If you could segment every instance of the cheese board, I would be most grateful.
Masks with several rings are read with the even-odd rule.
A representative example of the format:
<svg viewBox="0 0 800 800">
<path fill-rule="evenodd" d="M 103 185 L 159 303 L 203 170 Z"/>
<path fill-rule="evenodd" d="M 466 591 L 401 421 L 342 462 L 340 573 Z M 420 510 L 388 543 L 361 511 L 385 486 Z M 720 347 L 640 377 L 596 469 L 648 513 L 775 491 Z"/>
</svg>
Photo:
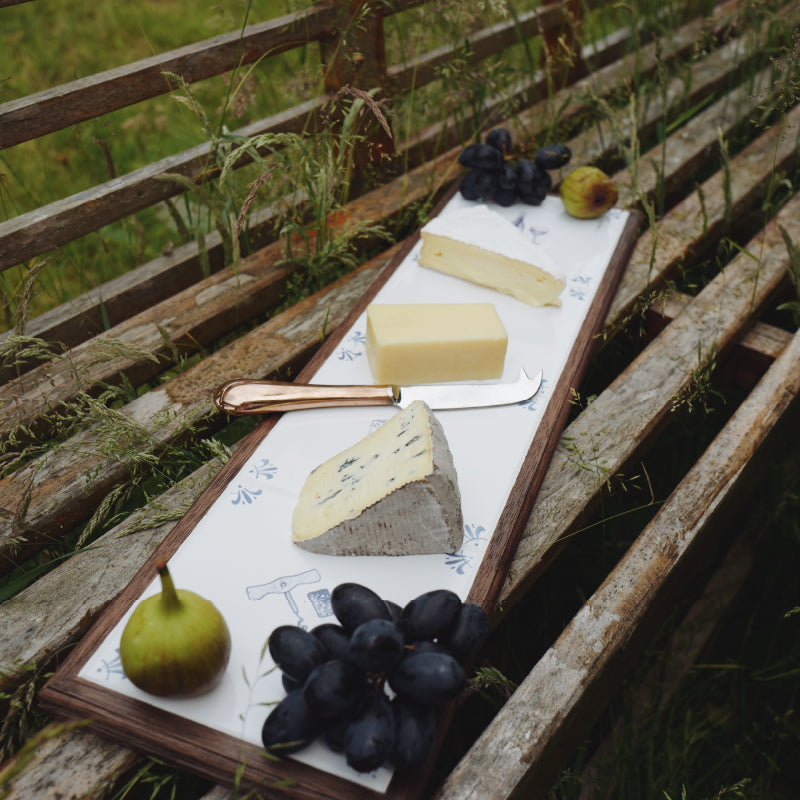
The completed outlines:
<svg viewBox="0 0 800 800">
<path fill-rule="evenodd" d="M 410 237 L 373 287 L 299 375 L 296 383 L 367 385 L 374 383 L 366 352 L 366 317 L 369 304 L 493 303 L 509 335 L 502 375 L 488 383 L 512 383 L 523 369 L 529 375 L 542 374 L 540 389 L 525 402 L 496 407 L 446 409 L 436 412 L 452 452 L 461 498 L 463 542 L 451 552 L 408 555 L 339 556 L 310 552 L 292 543 L 292 514 L 303 484 L 311 470 L 370 434 L 399 411 L 390 407 L 315 408 L 268 415 L 253 431 L 122 594 L 114 601 L 42 691 L 43 704 L 58 715 L 90 719 L 94 731 L 225 784 L 235 780 L 289 797 L 396 798 L 417 796 L 424 778 L 396 774 L 385 765 L 364 774 L 349 767 L 341 756 L 317 742 L 285 759 L 268 758 L 261 744 L 261 729 L 268 712 L 286 693 L 265 645 L 273 629 L 284 624 L 307 630 L 333 620 L 330 591 L 343 582 L 359 582 L 400 606 L 427 590 L 445 588 L 491 612 L 568 414 L 571 389 L 577 386 L 641 223 L 637 213 L 614 208 L 596 220 L 570 218 L 558 197 L 549 196 L 539 207 L 522 204 L 491 208 L 524 240 L 545 253 L 564 275 L 560 304 L 537 308 L 506 293 L 420 265 L 420 232 Z M 197 698 L 155 698 L 132 685 L 120 667 L 119 647 L 122 631 L 137 602 L 158 592 L 157 566 L 167 560 L 176 583 L 210 598 L 229 622 L 232 640 L 230 663 L 220 685 Z M 432 215 L 444 219 L 477 206 L 452 190 Z"/>
</svg>

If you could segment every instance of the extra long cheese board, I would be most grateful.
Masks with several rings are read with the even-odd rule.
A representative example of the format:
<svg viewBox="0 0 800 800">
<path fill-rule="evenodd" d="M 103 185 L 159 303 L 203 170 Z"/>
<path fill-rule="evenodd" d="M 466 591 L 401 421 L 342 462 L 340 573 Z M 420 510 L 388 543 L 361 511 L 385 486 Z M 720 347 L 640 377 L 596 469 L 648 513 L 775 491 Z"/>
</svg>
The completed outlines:
<svg viewBox="0 0 800 800">
<path fill-rule="evenodd" d="M 540 206 L 518 204 L 490 209 L 564 275 L 557 305 L 537 307 L 512 295 L 420 265 L 420 234 L 411 237 L 366 296 L 299 375 L 296 383 L 343 385 L 375 383 L 367 352 L 367 309 L 371 304 L 492 303 L 509 335 L 501 374 L 486 384 L 514 382 L 523 368 L 529 376 L 542 372 L 541 388 L 528 401 L 496 407 L 447 409 L 435 412 L 450 448 L 460 491 L 463 526 L 458 547 L 445 552 L 409 555 L 331 555 L 297 546 L 292 540 L 292 515 L 307 476 L 319 465 L 358 442 L 400 411 L 394 408 L 365 406 L 308 409 L 268 415 L 245 441 L 141 571 L 84 638 L 42 692 L 43 703 L 58 714 L 90 720 L 94 729 L 123 743 L 225 784 L 237 781 L 292 798 L 410 798 L 419 794 L 422 778 L 409 779 L 384 766 L 366 773 L 357 772 L 319 742 L 284 759 L 266 758 L 260 731 L 270 708 L 287 694 L 265 646 L 270 633 L 281 624 L 307 629 L 334 620 L 330 592 L 341 583 L 358 582 L 401 606 L 424 591 L 447 588 L 491 613 L 568 413 L 571 389 L 577 386 L 591 355 L 593 337 L 599 329 L 633 245 L 640 221 L 637 214 L 615 208 L 595 220 L 570 218 L 558 197 L 548 196 Z M 119 649 L 122 630 L 138 601 L 158 591 L 157 566 L 168 559 L 175 583 L 211 599 L 229 623 L 232 641 L 230 663 L 220 685 L 197 698 L 156 698 L 136 688 L 120 668 Z M 444 222 L 477 205 L 452 191 L 433 215 Z"/>
</svg>

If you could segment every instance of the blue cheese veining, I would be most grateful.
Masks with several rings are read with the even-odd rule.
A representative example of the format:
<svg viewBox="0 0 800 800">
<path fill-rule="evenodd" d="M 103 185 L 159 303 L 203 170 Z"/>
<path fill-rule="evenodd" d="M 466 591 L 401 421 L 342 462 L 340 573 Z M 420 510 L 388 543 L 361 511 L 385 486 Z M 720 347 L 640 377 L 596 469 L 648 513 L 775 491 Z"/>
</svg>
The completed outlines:
<svg viewBox="0 0 800 800">
<path fill-rule="evenodd" d="M 403 555 L 455 552 L 463 542 L 463 521 L 457 476 L 450 449 L 439 422 L 424 403 L 417 401 L 393 417 L 361 441 L 314 469 L 305 482 L 293 514 L 292 539 L 298 546 L 312 552 L 333 555 Z"/>
</svg>

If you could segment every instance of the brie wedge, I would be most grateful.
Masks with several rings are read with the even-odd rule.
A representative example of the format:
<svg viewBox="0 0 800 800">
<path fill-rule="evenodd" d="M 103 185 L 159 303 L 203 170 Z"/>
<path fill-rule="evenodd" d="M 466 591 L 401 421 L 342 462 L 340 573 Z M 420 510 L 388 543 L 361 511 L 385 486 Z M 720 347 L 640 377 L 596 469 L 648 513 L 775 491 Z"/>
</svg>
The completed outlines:
<svg viewBox="0 0 800 800">
<path fill-rule="evenodd" d="M 507 218 L 482 204 L 435 217 L 421 229 L 422 244 L 418 263 L 423 266 L 508 294 L 532 306 L 561 306 L 560 296 L 565 283 L 548 253 L 540 247 L 526 240 L 518 228 Z"/>
</svg>

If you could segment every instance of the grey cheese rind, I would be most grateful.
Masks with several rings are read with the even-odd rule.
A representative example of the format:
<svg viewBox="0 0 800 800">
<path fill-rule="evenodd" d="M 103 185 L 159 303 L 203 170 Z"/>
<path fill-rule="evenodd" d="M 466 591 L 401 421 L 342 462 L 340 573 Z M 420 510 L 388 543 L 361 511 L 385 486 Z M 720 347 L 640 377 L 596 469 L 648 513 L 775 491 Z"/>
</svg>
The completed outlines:
<svg viewBox="0 0 800 800">
<path fill-rule="evenodd" d="M 452 454 L 440 423 L 425 404 L 418 401 L 396 415 L 362 441 L 316 468 L 307 479 L 294 512 L 292 539 L 300 547 L 313 553 L 346 556 L 381 555 L 396 556 L 456 552 L 463 543 L 463 521 L 460 492 Z M 363 498 L 375 497 L 366 505 Z"/>
</svg>

